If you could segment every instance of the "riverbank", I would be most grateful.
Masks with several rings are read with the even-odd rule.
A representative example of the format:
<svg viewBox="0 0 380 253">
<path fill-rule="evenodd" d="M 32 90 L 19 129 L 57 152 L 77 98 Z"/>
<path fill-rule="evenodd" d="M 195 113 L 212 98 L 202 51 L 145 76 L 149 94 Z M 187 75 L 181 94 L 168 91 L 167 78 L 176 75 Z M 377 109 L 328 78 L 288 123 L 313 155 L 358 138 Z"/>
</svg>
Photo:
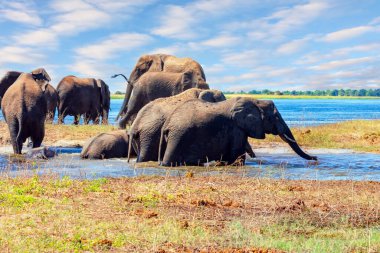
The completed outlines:
<svg viewBox="0 0 380 253">
<path fill-rule="evenodd" d="M 332 124 L 328 124 L 314 127 L 291 128 L 297 141 L 303 148 L 323 148 L 350 149 L 361 152 L 365 152 L 380 153 L 380 120 L 356 120 Z M 86 140 L 100 133 L 116 130 L 117 126 L 107 125 L 109 126 L 95 125 L 56 125 L 46 124 L 44 144 L 58 146 L 82 146 Z M 251 145 L 255 148 L 265 147 L 288 146 L 277 136 L 267 135 L 266 140 L 260 140 L 250 139 Z M 5 122 L 0 122 L 0 145 L 10 145 L 10 140 L 8 128 Z"/>
<path fill-rule="evenodd" d="M 380 99 L 380 97 L 364 96 L 317 96 L 297 95 L 280 95 L 252 94 L 225 94 L 227 98 L 235 97 L 239 96 L 246 97 L 252 97 L 258 99 Z M 125 95 L 126 94 L 111 94 L 111 99 L 124 99 Z"/>
<path fill-rule="evenodd" d="M 183 177 L 151 177 L 87 180 L 58 179 L 53 177 L 11 178 L 2 178 L 0 185 L 0 251 L 5 252 L 66 251 L 159 252 L 218 252 L 242 252 L 235 249 L 252 249 L 249 252 L 380 252 L 380 202 L 380 182 L 330 181 L 295 181 L 234 177 L 223 175 L 210 177 L 188 174 Z"/>
</svg>

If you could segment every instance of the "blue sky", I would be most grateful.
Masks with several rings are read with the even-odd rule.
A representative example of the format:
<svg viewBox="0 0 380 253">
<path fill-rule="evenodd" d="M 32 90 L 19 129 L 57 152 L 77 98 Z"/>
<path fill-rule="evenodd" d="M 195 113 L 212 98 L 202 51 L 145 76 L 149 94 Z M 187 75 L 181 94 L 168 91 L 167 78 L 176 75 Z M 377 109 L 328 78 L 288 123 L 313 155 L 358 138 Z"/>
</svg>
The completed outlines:
<svg viewBox="0 0 380 253">
<path fill-rule="evenodd" d="M 113 91 L 126 89 L 122 79 L 110 79 L 111 74 L 122 73 L 129 75 L 140 55 L 152 53 L 167 53 L 182 57 L 191 57 L 203 65 L 208 83 L 213 88 L 231 91 L 261 89 L 282 90 L 303 90 L 349 88 L 380 88 L 380 0 L 200 0 L 196 1 L 114 0 L 42 0 L 8 1 L 0 0 L 0 71 L 13 70 L 29 71 L 43 65 L 51 76 L 53 85 L 57 85 L 62 77 L 71 74 L 83 77 L 103 78 Z"/>
</svg>

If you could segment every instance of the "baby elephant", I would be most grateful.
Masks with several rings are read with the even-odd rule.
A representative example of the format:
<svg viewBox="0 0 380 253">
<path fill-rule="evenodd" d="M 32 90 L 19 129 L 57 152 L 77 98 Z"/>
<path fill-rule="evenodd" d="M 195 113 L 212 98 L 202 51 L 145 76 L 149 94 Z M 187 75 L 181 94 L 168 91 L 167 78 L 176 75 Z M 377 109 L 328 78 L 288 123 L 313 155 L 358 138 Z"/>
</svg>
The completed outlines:
<svg viewBox="0 0 380 253">
<path fill-rule="evenodd" d="M 80 155 L 84 159 L 99 159 L 118 158 L 127 157 L 128 154 L 129 138 L 128 134 L 126 130 L 118 130 L 106 133 L 102 133 L 92 138 L 86 142 Z M 137 156 L 133 151 L 131 156 Z"/>
</svg>

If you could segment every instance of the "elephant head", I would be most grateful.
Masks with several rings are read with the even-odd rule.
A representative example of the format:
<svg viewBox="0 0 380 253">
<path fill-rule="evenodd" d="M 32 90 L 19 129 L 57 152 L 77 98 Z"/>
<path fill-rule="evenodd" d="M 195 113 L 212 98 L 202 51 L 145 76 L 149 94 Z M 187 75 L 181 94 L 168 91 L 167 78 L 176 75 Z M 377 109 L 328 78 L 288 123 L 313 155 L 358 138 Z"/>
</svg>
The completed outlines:
<svg viewBox="0 0 380 253">
<path fill-rule="evenodd" d="M 182 78 L 183 90 L 186 90 L 192 88 L 196 88 L 208 90 L 209 89 L 209 85 L 204 81 L 203 80 L 199 80 L 196 78 L 196 74 L 193 73 L 195 72 L 191 70 L 183 73 Z"/>
<path fill-rule="evenodd" d="M 265 139 L 265 133 L 263 121 L 263 111 L 258 106 L 256 100 L 245 98 L 239 97 L 234 104 L 231 109 L 231 116 L 234 121 L 240 129 L 244 132 L 250 137 L 258 139 Z"/>
<path fill-rule="evenodd" d="M 153 71 L 156 72 L 162 71 L 163 69 L 164 64 L 163 59 L 166 55 L 160 54 L 153 54 L 151 55 L 144 55 L 140 57 L 136 65 L 132 71 L 129 78 L 129 82 L 132 84 L 138 80 L 140 76 L 149 71 Z"/>
<path fill-rule="evenodd" d="M 317 156 L 311 156 L 307 154 L 300 148 L 295 139 L 290 129 L 285 122 L 282 117 L 278 110 L 274 104 L 272 100 L 260 100 L 258 106 L 263 110 L 264 114 L 264 125 L 265 133 L 268 134 L 279 135 L 283 141 L 284 141 L 300 156 L 305 159 L 310 160 L 317 160 Z"/>
<path fill-rule="evenodd" d="M 101 79 L 97 79 L 96 82 L 97 86 L 100 90 L 100 95 L 101 107 L 102 113 L 101 111 L 102 119 L 102 123 L 104 124 L 108 124 L 108 114 L 110 107 L 110 93 L 108 85 L 102 80 Z"/>
<path fill-rule="evenodd" d="M 201 92 L 198 97 L 200 99 L 209 102 L 218 102 L 226 100 L 226 99 L 224 95 L 221 91 L 215 90 L 205 90 Z"/>
<path fill-rule="evenodd" d="M 48 85 L 51 80 L 50 76 L 48 74 L 44 68 L 38 68 L 34 70 L 31 73 L 34 79 L 40 86 L 43 92 L 44 91 L 45 91 Z"/>
</svg>

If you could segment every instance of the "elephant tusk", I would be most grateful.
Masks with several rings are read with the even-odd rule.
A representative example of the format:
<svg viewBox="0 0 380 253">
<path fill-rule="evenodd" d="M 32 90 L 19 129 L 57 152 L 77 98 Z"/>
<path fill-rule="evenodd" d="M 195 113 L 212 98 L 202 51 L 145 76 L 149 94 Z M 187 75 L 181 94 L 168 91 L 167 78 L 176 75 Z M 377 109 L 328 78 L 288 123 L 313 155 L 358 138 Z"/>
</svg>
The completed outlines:
<svg viewBox="0 0 380 253">
<path fill-rule="evenodd" d="M 286 139 L 291 142 L 295 143 L 297 142 L 293 139 L 289 137 L 285 134 L 283 134 Z"/>
</svg>

